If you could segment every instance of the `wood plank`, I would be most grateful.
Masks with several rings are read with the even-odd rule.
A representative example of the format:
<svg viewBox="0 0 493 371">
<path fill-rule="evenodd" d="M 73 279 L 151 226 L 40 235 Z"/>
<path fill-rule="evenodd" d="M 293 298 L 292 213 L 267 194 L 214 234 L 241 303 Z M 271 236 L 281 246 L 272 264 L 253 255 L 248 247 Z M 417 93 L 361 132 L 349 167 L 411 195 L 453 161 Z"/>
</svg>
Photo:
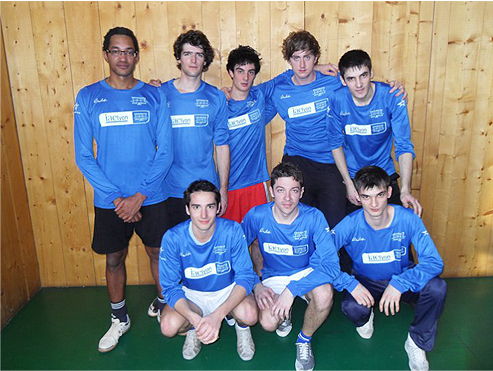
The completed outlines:
<svg viewBox="0 0 493 371">
<path fill-rule="evenodd" d="M 208 71 L 203 74 L 203 80 L 212 85 L 218 87 L 222 87 L 221 73 L 222 69 L 221 64 L 220 48 L 221 42 L 221 30 L 219 22 L 220 16 L 220 2 L 203 2 L 201 16 L 203 26 L 202 30 L 207 37 L 213 49 L 215 54 L 213 63 L 209 66 Z"/>
<path fill-rule="evenodd" d="M 385 81 L 388 72 L 390 68 L 390 63 L 391 51 L 390 47 L 391 41 L 392 13 L 392 5 L 388 2 L 374 2 L 373 5 L 374 14 L 373 19 L 371 51 L 364 48 L 371 56 L 372 60 L 374 79 L 380 81 Z"/>
<path fill-rule="evenodd" d="M 217 50 L 217 60 L 219 67 L 219 73 L 220 79 L 217 86 L 220 88 L 226 86 L 230 86 L 231 82 L 231 79 L 226 68 L 228 56 L 231 50 L 235 49 L 238 45 L 237 40 L 238 26 L 236 20 L 236 13 L 235 2 L 219 2 L 219 44 L 216 44 Z"/>
<path fill-rule="evenodd" d="M 5 37 L 5 44 L 17 124 L 30 204 L 30 210 L 33 217 L 33 227 L 38 257 L 40 264 L 42 285 L 50 285 L 65 286 L 67 282 L 59 228 L 53 175 L 51 167 L 48 146 L 48 138 L 44 128 L 45 119 L 41 102 L 41 94 L 38 75 L 31 72 L 37 70 L 37 58 L 33 39 L 29 3 L 13 2 L 2 6 L 3 21 L 2 25 Z"/>
<path fill-rule="evenodd" d="M 339 2 L 310 1 L 305 3 L 305 28 L 317 38 L 321 49 L 321 55 L 319 63 L 327 63 L 331 62 L 337 65 L 341 56 L 338 52 L 338 39 L 339 17 Z"/>
</svg>

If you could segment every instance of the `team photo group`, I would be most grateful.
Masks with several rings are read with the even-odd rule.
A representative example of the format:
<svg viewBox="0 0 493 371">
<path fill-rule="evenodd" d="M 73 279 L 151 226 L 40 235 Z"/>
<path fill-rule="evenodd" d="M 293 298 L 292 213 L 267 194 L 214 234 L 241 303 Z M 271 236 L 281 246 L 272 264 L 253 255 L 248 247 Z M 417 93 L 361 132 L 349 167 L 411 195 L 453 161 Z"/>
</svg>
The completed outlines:
<svg viewBox="0 0 493 371">
<path fill-rule="evenodd" d="M 105 34 L 101 53 L 109 68 L 109 77 L 80 89 L 74 107 L 75 162 L 94 190 L 94 230 L 92 250 L 106 256 L 106 280 L 111 311 L 111 325 L 98 342 L 99 353 L 112 351 L 132 324 L 125 300 L 126 272 L 125 263 L 130 240 L 135 231 L 145 246 L 157 295 L 146 311 L 159 322 L 162 335 L 171 338 L 183 334 L 182 358 L 192 361 L 204 346 L 218 340 L 222 323 L 236 328 L 238 357 L 247 362 L 255 356 L 255 341 L 249 328 L 256 325 L 283 338 L 292 331 L 291 310 L 296 296 L 306 302 L 302 325 L 292 351 L 295 370 L 314 370 L 316 362 L 311 343 L 333 309 L 342 311 L 362 339 L 372 339 L 375 313 L 394 317 L 404 302 L 415 310 L 402 351 L 407 353 L 410 370 L 430 370 L 426 354 L 434 348 L 438 323 L 446 299 L 446 282 L 440 278 L 444 264 L 421 218 L 422 207 L 410 191 L 414 155 L 405 89 L 399 82 L 374 82 L 371 58 L 364 50 L 348 50 L 336 64 L 320 65 L 321 50 L 317 39 L 306 30 L 287 34 L 279 51 L 290 68 L 267 82 L 254 84 L 263 62 L 259 53 L 249 46 L 240 45 L 228 54 L 226 67 L 232 85 L 218 88 L 203 81 L 203 75 L 214 61 L 214 50 L 205 34 L 195 29 L 180 34 L 172 44 L 178 77 L 164 82 L 157 78 L 146 83 L 133 76 L 140 57 L 138 40 L 130 28 L 114 27 Z M 267 164 L 265 128 L 277 114 L 284 121 L 286 138 L 282 159 L 270 172 Z M 332 308 L 335 289 L 343 294 L 341 308 Z"/>
</svg>

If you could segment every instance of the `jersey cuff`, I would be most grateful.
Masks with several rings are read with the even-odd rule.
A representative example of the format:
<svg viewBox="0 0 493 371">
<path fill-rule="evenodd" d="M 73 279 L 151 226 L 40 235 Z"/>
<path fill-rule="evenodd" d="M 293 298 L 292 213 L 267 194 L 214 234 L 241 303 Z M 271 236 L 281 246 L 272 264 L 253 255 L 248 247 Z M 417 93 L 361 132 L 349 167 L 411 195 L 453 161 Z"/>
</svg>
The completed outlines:
<svg viewBox="0 0 493 371">
<path fill-rule="evenodd" d="M 123 197 L 123 194 L 119 191 L 111 194 L 106 198 L 104 200 L 105 203 L 113 203 L 113 201 L 120 197 Z"/>
<path fill-rule="evenodd" d="M 389 283 L 391 285 L 400 292 L 403 293 L 409 290 L 405 288 L 405 287 L 398 282 L 397 281 L 395 278 L 392 278 Z"/>
</svg>

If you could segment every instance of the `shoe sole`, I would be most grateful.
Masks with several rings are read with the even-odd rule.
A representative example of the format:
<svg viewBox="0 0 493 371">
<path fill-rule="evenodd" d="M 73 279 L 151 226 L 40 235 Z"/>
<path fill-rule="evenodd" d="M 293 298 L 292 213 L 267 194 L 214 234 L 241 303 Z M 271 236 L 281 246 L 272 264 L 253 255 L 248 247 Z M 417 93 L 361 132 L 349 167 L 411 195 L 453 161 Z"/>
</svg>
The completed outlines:
<svg viewBox="0 0 493 371">
<path fill-rule="evenodd" d="M 290 329 L 288 330 L 290 331 L 281 331 L 277 329 L 276 330 L 276 334 L 280 337 L 287 337 L 290 333 L 292 329 L 292 325 Z"/>
<path fill-rule="evenodd" d="M 239 355 L 240 359 L 242 359 L 244 361 L 249 361 L 253 359 L 254 355 L 254 352 L 251 356 L 247 357 L 241 357 L 241 355 Z"/>
<path fill-rule="evenodd" d="M 149 317 L 156 317 L 158 316 L 158 312 L 156 311 L 151 310 L 151 308 L 149 308 L 147 313 Z"/>
<path fill-rule="evenodd" d="M 98 351 L 101 353 L 107 353 L 111 351 L 116 348 L 117 344 L 118 346 L 119 341 L 116 341 L 118 342 L 111 347 L 109 348 L 99 348 L 98 346 Z M 127 332 L 128 332 L 131 326 L 129 325 L 126 329 L 122 334 L 120 337 L 122 336 Z"/>
<path fill-rule="evenodd" d="M 298 371 L 313 371 L 314 367 L 313 367 L 309 369 L 307 369 L 303 368 L 301 363 L 297 360 L 295 362 L 295 370 Z"/>
</svg>

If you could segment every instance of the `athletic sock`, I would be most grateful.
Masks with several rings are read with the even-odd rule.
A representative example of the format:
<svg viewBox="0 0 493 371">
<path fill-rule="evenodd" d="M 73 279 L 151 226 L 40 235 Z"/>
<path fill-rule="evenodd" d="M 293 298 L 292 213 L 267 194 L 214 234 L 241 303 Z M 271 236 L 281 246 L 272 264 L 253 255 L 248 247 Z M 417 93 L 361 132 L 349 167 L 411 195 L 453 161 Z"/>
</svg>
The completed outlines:
<svg viewBox="0 0 493 371">
<path fill-rule="evenodd" d="M 237 320 L 236 323 L 236 324 L 240 330 L 243 330 L 248 328 L 250 327 L 245 325 L 245 326 L 239 324 Z"/>
<path fill-rule="evenodd" d="M 156 302 L 155 304 L 159 311 L 161 312 L 163 309 L 166 303 L 165 299 L 163 298 L 158 297 Z"/>
<path fill-rule="evenodd" d="M 124 300 L 118 303 L 111 303 L 112 314 L 122 322 L 127 322 L 128 320 L 127 313 L 127 309 L 125 299 Z"/>
<path fill-rule="evenodd" d="M 312 336 L 308 336 L 303 333 L 303 331 L 300 331 L 296 342 L 299 343 L 309 343 L 311 340 Z"/>
</svg>

